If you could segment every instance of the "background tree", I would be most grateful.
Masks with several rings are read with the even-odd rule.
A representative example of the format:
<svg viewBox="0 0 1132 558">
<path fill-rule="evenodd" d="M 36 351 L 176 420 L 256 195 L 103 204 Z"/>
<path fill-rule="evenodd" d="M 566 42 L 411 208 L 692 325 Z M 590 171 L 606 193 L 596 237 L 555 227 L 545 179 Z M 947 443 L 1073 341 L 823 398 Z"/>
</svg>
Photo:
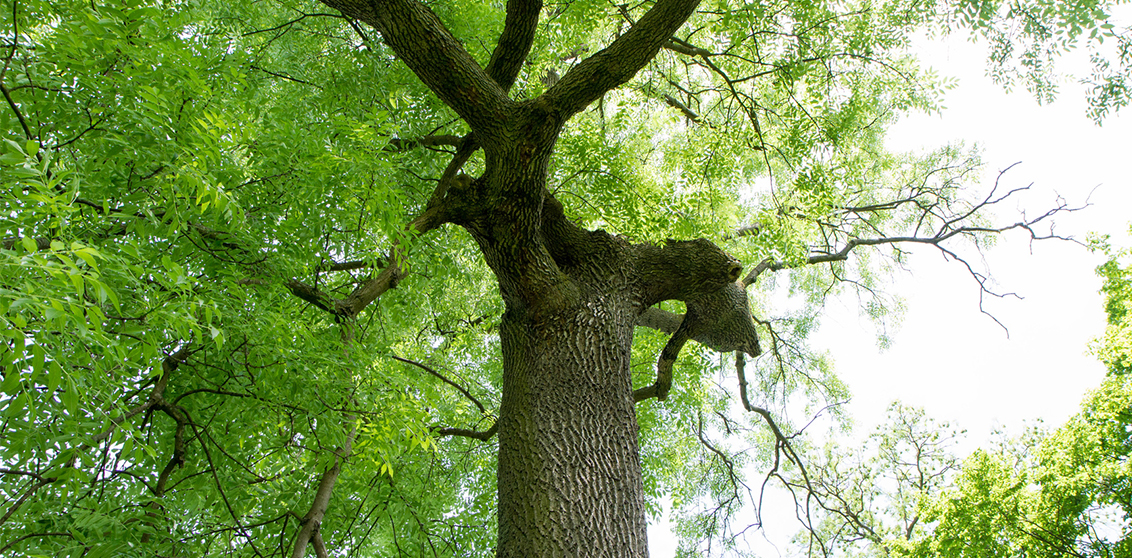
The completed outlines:
<svg viewBox="0 0 1132 558">
<path fill-rule="evenodd" d="M 804 344 L 825 295 L 845 285 L 860 290 L 867 313 L 882 319 L 892 307 L 877 288 L 887 266 L 900 264 L 900 242 L 932 244 L 950 255 L 1013 227 L 1044 238 L 1037 226 L 1064 207 L 1005 226 L 993 225 L 987 210 L 1017 192 L 969 192 L 978 161 L 954 147 L 916 158 L 883 151 L 883 130 L 903 111 L 933 109 L 942 90 L 905 51 L 914 29 L 1009 29 L 1026 55 L 1019 66 L 1001 55 L 995 62 L 1041 84 L 1044 61 L 1088 35 L 1127 44 L 1105 21 L 1102 3 L 1074 7 L 947 3 L 706 5 L 674 0 L 636 6 L 509 1 L 505 9 L 477 2 L 278 4 L 124 2 L 111 5 L 28 0 L 5 9 L 0 87 L 5 226 L 0 281 L 3 322 L 0 471 L 0 553 L 16 555 L 306 554 L 526 554 L 642 555 L 646 511 L 671 494 L 687 551 L 733 545 L 728 516 L 753 497 L 740 473 L 746 463 L 762 462 L 773 477 L 797 461 L 786 403 L 804 396 L 820 409 L 844 390 Z M 746 290 L 751 289 L 766 357 L 736 361 L 737 382 L 718 389 L 708 352 L 676 360 L 687 339 L 717 350 L 757 354 Z M 1106 88 L 1093 106 L 1120 107 L 1124 59 L 1098 62 Z M 808 302 L 794 315 L 769 304 L 779 280 Z M 735 416 L 728 387 L 755 420 Z M 756 455 L 741 448 L 753 439 L 774 449 Z"/>
</svg>

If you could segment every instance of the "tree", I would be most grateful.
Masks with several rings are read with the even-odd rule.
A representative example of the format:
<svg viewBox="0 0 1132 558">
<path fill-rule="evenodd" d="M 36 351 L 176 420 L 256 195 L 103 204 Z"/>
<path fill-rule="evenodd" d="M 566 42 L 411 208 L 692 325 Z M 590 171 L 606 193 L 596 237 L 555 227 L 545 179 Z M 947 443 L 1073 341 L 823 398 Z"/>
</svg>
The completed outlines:
<svg viewBox="0 0 1132 558">
<path fill-rule="evenodd" d="M 1081 412 L 1052 433 L 1033 433 L 993 451 L 977 451 L 965 460 L 956 483 L 929 503 L 924 517 L 936 523 L 933 533 L 906 547 L 907 556 L 1047 556 L 1116 557 L 1128 555 L 1132 534 L 1128 492 L 1128 411 L 1132 398 L 1125 376 L 1111 376 L 1083 402 Z"/>
<path fill-rule="evenodd" d="M 0 297 L 4 316 L 0 552 L 18 555 L 231 554 L 379 553 L 622 556 L 645 555 L 645 512 L 666 489 L 684 496 L 690 544 L 727 535 L 717 522 L 741 493 L 741 459 L 711 438 L 736 424 L 723 394 L 706 390 L 711 367 L 676 361 L 688 339 L 719 351 L 736 351 L 739 400 L 768 426 L 773 459 L 800 465 L 781 406 L 795 394 L 840 396 L 841 386 L 801 344 L 825 294 L 843 284 L 859 289 L 876 317 L 888 311 L 876 285 L 907 243 L 929 244 L 965 262 L 956 248 L 1016 228 L 1040 239 L 1053 235 L 1037 228 L 1065 206 L 1001 227 L 986 213 L 1018 190 L 968 194 L 978 161 L 954 147 L 916 158 L 883 151 L 883 130 L 901 111 L 934 108 L 939 85 L 906 54 L 909 33 L 925 25 L 988 32 L 1017 19 L 1041 23 L 1009 38 L 1025 42 L 1021 75 L 1045 84 L 1043 60 L 1071 47 L 1085 33 L 1127 44 L 1105 21 L 1103 5 L 1013 4 L 1001 13 L 984 3 L 742 4 L 668 0 L 636 6 L 581 2 L 544 6 L 539 2 L 422 4 L 414 1 L 256 4 L 128 1 L 113 5 L 29 0 L 5 12 L 2 121 L 6 227 Z M 785 270 L 811 303 L 799 317 L 751 317 L 747 289 Z M 1124 104 L 1120 59 L 1095 107 Z M 750 400 L 743 355 L 760 355 L 759 330 L 769 355 L 755 361 L 756 402 Z M 695 506 L 716 496 L 722 503 L 701 514 Z M 700 484 L 677 478 L 700 467 Z"/>
<path fill-rule="evenodd" d="M 911 543 L 921 541 L 934 527 L 924 517 L 925 505 L 938 491 L 953 485 L 952 478 L 960 462 L 953 451 L 962 434 L 945 423 L 937 423 L 919 409 L 896 402 L 889 407 L 885 423 L 879 426 L 860 447 L 845 443 L 843 439 L 831 439 L 820 453 L 806 458 L 811 477 L 809 481 L 819 505 L 815 529 L 803 531 L 796 540 L 810 555 L 893 555 Z"/>
</svg>

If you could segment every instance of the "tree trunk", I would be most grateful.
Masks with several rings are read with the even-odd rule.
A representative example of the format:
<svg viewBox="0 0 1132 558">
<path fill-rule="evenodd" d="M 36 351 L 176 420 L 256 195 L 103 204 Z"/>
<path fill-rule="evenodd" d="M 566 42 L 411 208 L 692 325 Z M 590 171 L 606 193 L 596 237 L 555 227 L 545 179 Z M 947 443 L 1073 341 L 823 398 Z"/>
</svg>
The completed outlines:
<svg viewBox="0 0 1132 558">
<path fill-rule="evenodd" d="M 539 238 L 551 260 L 541 267 L 557 268 L 561 278 L 553 292 L 543 291 L 535 298 L 514 295 L 505 285 L 515 285 L 506 266 L 498 266 L 500 243 L 489 244 L 471 227 L 496 271 L 508 308 L 500 325 L 504 371 L 499 427 L 499 522 L 498 557 L 580 556 L 647 557 L 645 506 L 638 447 L 638 433 L 629 365 L 633 328 L 644 309 L 658 301 L 673 298 L 692 302 L 734 288 L 739 264 L 708 241 L 670 242 L 664 246 L 634 245 L 601 231 L 585 232 L 566 220 L 557 201 L 548 194 L 543 203 Z M 750 333 L 743 341 L 721 340 L 720 345 L 757 347 L 744 292 L 739 302 L 747 327 L 728 327 L 729 331 Z M 729 306 L 717 314 L 736 322 Z"/>
<path fill-rule="evenodd" d="M 645 509 L 637 442 L 637 425 L 629 374 L 630 343 L 637 310 L 623 293 L 592 291 L 575 305 L 543 319 L 533 319 L 528 311 L 508 309 L 501 328 L 504 364 L 503 400 L 499 420 L 499 522 L 498 557 L 584 556 L 647 557 Z"/>
<path fill-rule="evenodd" d="M 658 0 L 643 17 L 605 48 L 578 64 L 539 98 L 513 101 L 507 94 L 531 47 L 541 9 L 540 0 L 508 0 L 506 25 L 488 66 L 481 69 L 427 6 L 415 0 L 321 0 L 349 16 L 369 23 L 380 31 L 382 38 L 430 89 L 469 125 L 473 133 L 463 140 L 484 149 L 484 173 L 479 178 L 443 181 L 428 208 L 470 231 L 495 275 L 507 309 L 500 328 L 504 374 L 499 423 L 499 532 L 497 554 L 501 557 L 647 557 L 645 509 L 629 363 L 633 328 L 643 310 L 661 300 L 680 299 L 708 310 L 729 297 L 713 295 L 738 278 L 739 264 L 707 241 L 672 242 L 662 247 L 632 244 L 601 231 L 585 231 L 570 223 L 546 186 L 547 169 L 556 139 L 565 122 L 608 91 L 623 84 L 648 63 L 694 11 L 700 0 Z M 682 329 L 689 338 L 713 333 L 706 316 Z M 746 331 L 753 332 L 744 291 L 742 301 Z"/>
</svg>

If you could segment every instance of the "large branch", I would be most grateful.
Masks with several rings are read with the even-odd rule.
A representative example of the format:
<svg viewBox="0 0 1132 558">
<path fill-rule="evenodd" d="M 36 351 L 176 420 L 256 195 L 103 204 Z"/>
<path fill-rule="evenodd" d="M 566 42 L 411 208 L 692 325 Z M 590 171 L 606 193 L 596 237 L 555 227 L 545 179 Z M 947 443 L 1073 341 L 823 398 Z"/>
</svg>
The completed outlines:
<svg viewBox="0 0 1132 558">
<path fill-rule="evenodd" d="M 509 0 L 504 30 L 501 35 L 485 71 L 505 92 L 510 90 L 529 53 L 535 35 L 542 6 L 541 0 Z M 429 208 L 438 205 L 455 182 L 463 166 L 480 146 L 474 132 L 455 142 L 457 152 L 446 168 L 428 204 Z"/>
<path fill-rule="evenodd" d="M 328 6 L 339 10 L 348 17 L 363 21 L 379 30 L 384 40 L 417 76 L 447 105 L 463 118 L 474 131 L 486 137 L 494 137 L 513 103 L 507 96 L 504 88 L 479 66 L 458 40 L 450 33 L 432 10 L 417 0 L 321 0 Z M 499 68 L 511 71 L 512 57 L 508 48 L 508 56 L 500 55 Z M 519 31 L 514 32 L 520 37 L 510 43 L 520 44 L 525 34 Z M 525 9 L 527 3 L 516 0 L 513 4 Z"/>
<path fill-rule="evenodd" d="M 508 0 L 505 25 L 485 72 L 495 80 L 504 91 L 509 91 L 529 53 L 536 31 L 542 6 L 542 0 Z"/>
<path fill-rule="evenodd" d="M 581 110 L 610 90 L 627 82 L 650 61 L 694 12 L 701 0 L 659 0 L 638 22 L 606 48 L 589 57 L 572 69 L 543 95 L 548 104 L 559 113 L 562 121 Z"/>
<path fill-rule="evenodd" d="M 337 314 L 348 316 L 355 316 L 385 292 L 394 287 L 406 276 L 406 272 L 401 263 L 404 259 L 404 254 L 399 243 L 395 243 L 390 253 L 387 267 L 375 277 L 361 284 L 346 298 L 335 303 L 335 310 Z M 427 209 L 422 214 L 406 225 L 406 229 L 414 234 L 423 234 L 434 229 L 447 222 L 444 206 L 435 206 Z"/>
<path fill-rule="evenodd" d="M 320 530 L 322 521 L 329 506 L 329 502 L 336 482 L 341 472 L 342 463 L 349 454 L 356 431 L 356 426 L 353 426 L 343 448 L 335 452 L 334 464 L 323 473 L 310 508 L 307 513 L 301 520 L 301 528 L 298 534 L 291 554 L 292 558 L 303 558 L 306 552 L 306 547 L 313 540 L 317 546 L 321 545 Z"/>
<path fill-rule="evenodd" d="M 739 278 L 742 268 L 741 264 L 734 258 L 709 241 L 701 239 L 686 241 L 669 240 L 661 246 L 642 244 L 633 247 L 633 267 L 638 276 L 639 288 L 646 307 L 665 300 L 676 300 L 687 301 L 718 290 Z"/>
</svg>

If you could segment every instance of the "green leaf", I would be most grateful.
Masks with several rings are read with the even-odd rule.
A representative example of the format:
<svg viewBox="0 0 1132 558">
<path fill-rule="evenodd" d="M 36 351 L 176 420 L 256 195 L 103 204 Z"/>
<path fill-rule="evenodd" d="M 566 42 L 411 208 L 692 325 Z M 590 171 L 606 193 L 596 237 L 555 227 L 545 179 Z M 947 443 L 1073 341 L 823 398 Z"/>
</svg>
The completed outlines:
<svg viewBox="0 0 1132 558">
<path fill-rule="evenodd" d="M 61 397 L 68 415 L 73 418 L 77 417 L 79 404 L 79 395 L 78 390 L 72 378 L 69 375 L 66 379 L 67 387 L 63 392 Z"/>
<path fill-rule="evenodd" d="M 0 391 L 2 391 L 8 395 L 16 395 L 19 391 L 21 375 L 15 364 L 14 363 L 9 365 L 5 374 L 3 382 L 0 385 Z"/>
<path fill-rule="evenodd" d="M 89 247 L 81 247 L 77 249 L 76 248 L 74 253 L 82 259 L 96 271 L 98 271 L 98 265 L 96 259 L 100 255 L 96 249 Z"/>
<path fill-rule="evenodd" d="M 63 375 L 62 369 L 56 361 L 52 360 L 48 366 L 48 370 L 46 387 L 49 394 L 53 394 L 58 388 L 62 381 Z"/>
</svg>

